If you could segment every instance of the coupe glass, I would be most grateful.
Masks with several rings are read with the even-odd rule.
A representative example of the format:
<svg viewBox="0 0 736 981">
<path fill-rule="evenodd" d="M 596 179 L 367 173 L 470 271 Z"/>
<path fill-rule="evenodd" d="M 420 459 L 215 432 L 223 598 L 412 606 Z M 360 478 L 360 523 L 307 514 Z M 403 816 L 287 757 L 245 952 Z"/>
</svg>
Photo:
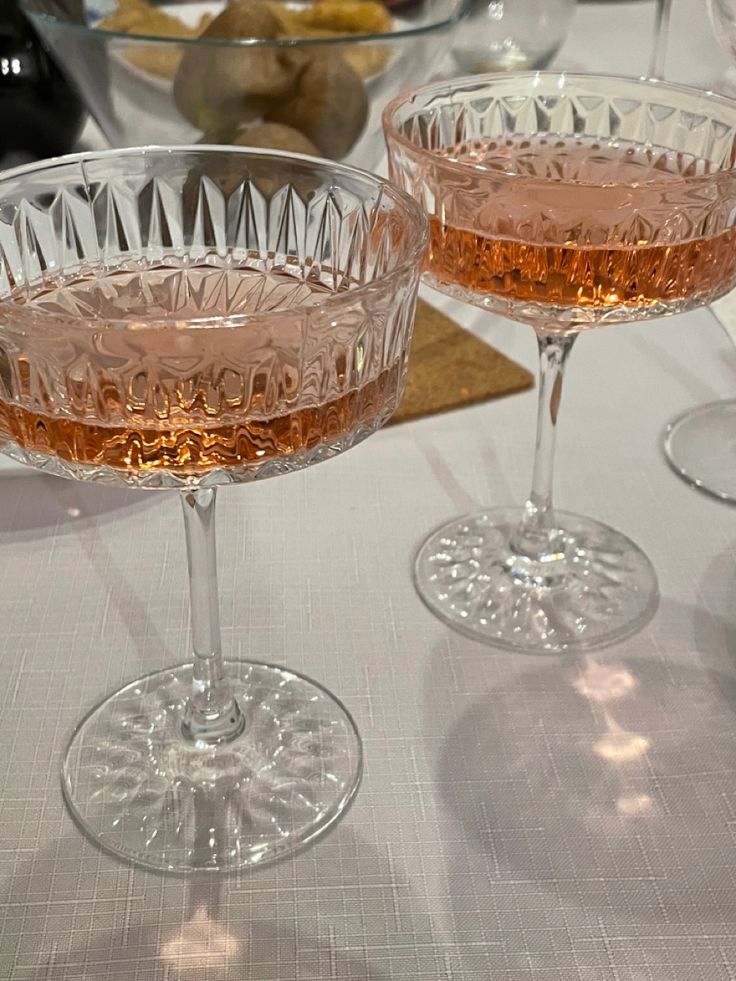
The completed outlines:
<svg viewBox="0 0 736 981">
<path fill-rule="evenodd" d="M 426 245 L 426 218 L 411 198 L 374 176 L 313 158 L 227 148 L 135 149 L 69 156 L 9 172 L 0 177 L 0 446 L 13 458 L 59 476 L 129 487 L 178 490 L 184 514 L 190 581 L 193 662 L 145 676 L 104 699 L 77 727 L 64 757 L 62 779 L 65 798 L 77 822 L 101 847 L 152 869 L 181 871 L 234 869 L 269 862 L 304 845 L 337 821 L 355 794 L 361 774 L 361 745 L 353 721 L 341 703 L 315 682 L 277 665 L 222 660 L 219 626 L 214 523 L 217 485 L 273 477 L 330 458 L 367 437 L 389 418 L 402 395 L 421 259 Z"/>
<path fill-rule="evenodd" d="M 658 595 L 656 576 L 648 559 L 627 537 L 599 522 L 552 509 L 553 452 L 566 362 L 578 333 L 599 326 L 678 313 L 708 302 L 736 285 L 736 176 L 733 170 L 736 103 L 696 90 L 643 80 L 566 74 L 522 73 L 514 75 L 474 77 L 429 85 L 391 102 L 384 114 L 391 175 L 421 202 L 430 216 L 429 282 L 440 290 L 535 328 L 541 361 L 537 442 L 531 493 L 523 510 L 495 509 L 451 522 L 430 537 L 417 556 L 416 585 L 426 604 L 445 621 L 478 640 L 527 652 L 549 652 L 606 645 L 638 630 L 655 611 Z"/>
<path fill-rule="evenodd" d="M 726 399 L 694 407 L 680 414 L 666 426 L 663 445 L 666 458 L 674 471 L 689 483 L 725 501 L 736 502 L 736 399 Z M 736 58 L 736 0 L 709 0 L 708 7 L 716 36 L 731 58 Z M 719 79 L 718 87 L 733 97 L 736 92 L 732 69 L 725 78 Z"/>
</svg>

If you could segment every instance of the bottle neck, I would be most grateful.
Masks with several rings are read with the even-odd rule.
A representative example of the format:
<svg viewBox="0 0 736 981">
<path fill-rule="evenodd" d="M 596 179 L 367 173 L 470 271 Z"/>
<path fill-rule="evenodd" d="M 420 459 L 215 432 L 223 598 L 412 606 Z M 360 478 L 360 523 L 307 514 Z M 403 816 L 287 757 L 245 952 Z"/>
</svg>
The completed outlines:
<svg viewBox="0 0 736 981">
<path fill-rule="evenodd" d="M 34 160 L 57 155 L 73 150 L 81 127 L 83 108 L 81 101 L 43 44 L 30 21 L 22 11 L 19 0 L 0 0 L 0 130 L 3 134 L 0 152 L 0 170 Z M 60 0 L 73 13 L 72 8 L 79 0 Z"/>
</svg>

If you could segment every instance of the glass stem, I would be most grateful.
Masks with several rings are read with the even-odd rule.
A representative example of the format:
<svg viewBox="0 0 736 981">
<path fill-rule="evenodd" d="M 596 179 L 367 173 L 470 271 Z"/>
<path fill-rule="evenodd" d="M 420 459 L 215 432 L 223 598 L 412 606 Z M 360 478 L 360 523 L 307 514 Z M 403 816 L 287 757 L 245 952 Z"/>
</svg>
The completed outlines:
<svg viewBox="0 0 736 981">
<path fill-rule="evenodd" d="M 578 334 L 537 333 L 540 363 L 537 428 L 532 487 L 522 520 L 511 541 L 513 553 L 535 561 L 547 561 L 554 557 L 555 547 L 551 539 L 555 524 L 552 502 L 552 492 L 557 421 L 561 402 L 564 367 Z"/>
<path fill-rule="evenodd" d="M 669 30 L 669 26 L 672 4 L 672 0 L 657 0 L 655 18 L 654 41 L 652 56 L 649 69 L 649 77 L 661 80 L 664 76 Z"/>
<path fill-rule="evenodd" d="M 192 693 L 186 707 L 182 724 L 183 733 L 187 739 L 214 744 L 228 741 L 243 733 L 245 719 L 233 695 L 224 670 L 221 646 L 216 555 L 215 520 L 216 487 L 182 491 L 181 495 L 186 535 L 190 594 L 192 646 L 194 656 Z"/>
</svg>

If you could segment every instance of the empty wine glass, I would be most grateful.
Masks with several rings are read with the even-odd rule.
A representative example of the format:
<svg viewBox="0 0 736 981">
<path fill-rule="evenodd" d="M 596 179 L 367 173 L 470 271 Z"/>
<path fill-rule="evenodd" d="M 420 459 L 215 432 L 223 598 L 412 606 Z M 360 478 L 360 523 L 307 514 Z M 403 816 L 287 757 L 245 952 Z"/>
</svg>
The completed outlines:
<svg viewBox="0 0 736 981">
<path fill-rule="evenodd" d="M 663 447 L 666 458 L 673 470 L 688 483 L 724 501 L 736 502 L 736 399 L 724 399 L 687 409 L 667 424 L 663 439 Z M 709 13 L 717 39 L 732 59 L 736 59 L 736 0 L 708 0 Z M 719 87 L 730 95 L 736 94 L 736 82 L 728 77 L 719 82 Z"/>
<path fill-rule="evenodd" d="M 214 522 L 217 485 L 278 476 L 335 456 L 371 434 L 392 414 L 402 393 L 421 260 L 426 242 L 426 219 L 412 198 L 376 177 L 323 160 L 231 148 L 184 147 L 112 151 L 59 158 L 0 176 L 0 448 L 17 460 L 61 476 L 113 485 L 178 491 L 184 513 L 190 584 L 193 663 L 149 674 L 107 697 L 78 724 L 64 757 L 62 780 L 67 802 L 77 822 L 101 847 L 150 868 L 175 871 L 228 870 L 267 863 L 301 847 L 331 826 L 351 802 L 361 775 L 362 751 L 355 725 L 345 707 L 319 684 L 281 666 L 223 659 L 219 623 Z"/>
<path fill-rule="evenodd" d="M 427 281 L 444 292 L 535 328 L 541 364 L 536 452 L 530 497 L 523 509 L 496 508 L 455 520 L 433 533 L 420 550 L 415 567 L 416 586 L 428 607 L 452 626 L 478 640 L 528 652 L 557 652 L 572 647 L 589 648 L 617 641 L 639 629 L 655 611 L 658 595 L 655 572 L 643 552 L 623 534 L 593 519 L 552 510 L 553 454 L 566 363 L 578 333 L 606 325 L 677 313 L 707 303 L 736 285 L 736 102 L 697 90 L 648 80 L 552 73 L 520 73 L 471 77 L 432 84 L 398 98 L 383 113 L 391 175 L 420 201 L 431 218 Z"/>
<path fill-rule="evenodd" d="M 546 0 L 542 5 L 536 0 L 473 0 L 468 16 L 459 24 L 454 35 L 452 53 L 459 70 L 464 73 L 536 69 L 548 66 L 566 39 L 575 9 L 575 0 Z"/>
</svg>

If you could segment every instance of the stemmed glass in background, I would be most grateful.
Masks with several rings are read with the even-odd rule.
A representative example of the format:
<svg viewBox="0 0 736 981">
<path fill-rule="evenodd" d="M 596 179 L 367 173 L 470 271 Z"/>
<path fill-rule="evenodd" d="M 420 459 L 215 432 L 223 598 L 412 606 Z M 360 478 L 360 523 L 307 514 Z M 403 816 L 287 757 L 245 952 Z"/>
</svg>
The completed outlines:
<svg viewBox="0 0 736 981">
<path fill-rule="evenodd" d="M 693 485 L 723 500 L 736 502 L 736 399 L 725 399 L 698 406 L 687 410 L 668 423 L 665 431 L 663 443 L 666 458 L 675 472 Z M 732 58 L 736 58 L 736 0 L 708 0 L 709 12 L 716 36 L 724 49 Z M 728 76 L 717 85 L 730 96 L 736 94 L 736 87 Z"/>
<path fill-rule="evenodd" d="M 667 46 L 672 5 L 672 0 L 657 0 L 655 16 L 654 43 L 649 69 L 649 77 L 661 80 L 664 76 L 667 52 Z"/>
<path fill-rule="evenodd" d="M 547 0 L 542 5 L 536 0 L 473 0 L 468 15 L 459 24 L 452 38 L 452 57 L 460 73 L 486 73 L 496 71 L 542 69 L 549 65 L 566 39 L 576 6 L 576 0 Z"/>
<path fill-rule="evenodd" d="M 445 621 L 478 640 L 526 652 L 558 652 L 571 646 L 589 648 L 617 641 L 639 629 L 657 608 L 657 576 L 645 555 L 627 537 L 595 520 L 552 510 L 553 455 L 565 364 L 578 333 L 599 326 L 681 312 L 711 301 L 736 285 L 736 175 L 733 170 L 736 103 L 692 89 L 644 80 L 565 74 L 521 73 L 461 79 L 427 86 L 392 101 L 384 115 L 391 176 L 418 199 L 430 216 L 429 282 L 444 292 L 535 327 L 541 363 L 536 456 L 530 497 L 523 509 L 496 508 L 453 521 L 433 534 L 419 551 L 415 568 L 416 585 L 426 604 Z"/>
<path fill-rule="evenodd" d="M 367 437 L 394 412 L 403 390 L 419 270 L 426 243 L 426 218 L 413 200 L 377 177 L 324 161 L 230 148 L 183 147 L 80 154 L 8 172 L 0 177 L 0 448 L 22 462 L 68 478 L 134 487 L 178 489 L 184 513 L 189 565 L 194 663 L 154 673 L 105 698 L 77 727 L 65 756 L 62 777 L 65 796 L 75 819 L 102 847 L 151 868 L 180 871 L 233 869 L 275 860 L 314 839 L 343 813 L 358 787 L 362 760 L 359 736 L 347 710 L 321 686 L 279 666 L 223 660 L 219 624 L 214 527 L 216 485 L 276 476 L 331 457 Z"/>
<path fill-rule="evenodd" d="M 736 59 L 736 2 L 732 0 L 707 0 L 706 4 L 710 21 L 715 37 L 723 50 L 730 58 L 732 62 Z M 736 81 L 734 77 L 734 69 L 732 64 L 721 77 L 714 81 L 713 87 L 732 98 L 736 92 Z"/>
</svg>

